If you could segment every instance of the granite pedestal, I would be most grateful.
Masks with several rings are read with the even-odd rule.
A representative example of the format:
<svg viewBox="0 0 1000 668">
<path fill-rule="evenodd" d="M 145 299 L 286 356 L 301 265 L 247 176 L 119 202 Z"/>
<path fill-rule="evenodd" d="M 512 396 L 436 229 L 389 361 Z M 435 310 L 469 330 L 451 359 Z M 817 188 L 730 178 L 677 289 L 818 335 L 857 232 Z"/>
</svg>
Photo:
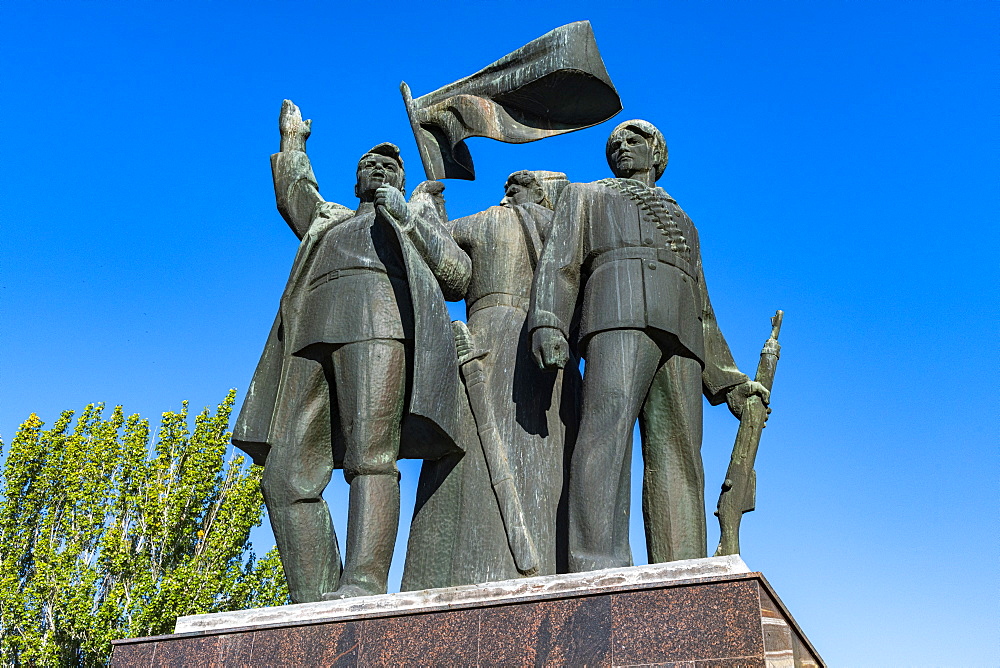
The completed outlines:
<svg viewBox="0 0 1000 668">
<path fill-rule="evenodd" d="M 737 555 L 565 575 L 536 577 L 487 584 L 179 618 L 174 635 L 115 641 L 111 666 L 380 666 L 413 665 L 470 666 L 509 665 L 622 666 L 657 665 L 688 668 L 785 667 L 826 666 L 760 572 L 750 572 Z"/>
</svg>

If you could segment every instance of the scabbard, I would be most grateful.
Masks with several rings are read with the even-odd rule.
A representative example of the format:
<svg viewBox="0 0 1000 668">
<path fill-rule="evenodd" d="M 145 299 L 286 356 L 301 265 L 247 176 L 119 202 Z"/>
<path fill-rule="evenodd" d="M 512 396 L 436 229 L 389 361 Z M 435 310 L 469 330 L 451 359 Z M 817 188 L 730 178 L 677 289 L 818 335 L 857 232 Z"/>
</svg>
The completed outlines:
<svg viewBox="0 0 1000 668">
<path fill-rule="evenodd" d="M 527 527 L 520 498 L 512 473 L 506 446 L 499 437 L 492 408 L 487 397 L 484 366 L 479 358 L 474 358 L 462 364 L 461 369 L 493 489 L 496 497 L 510 548 L 518 571 L 524 575 L 531 575 L 539 571 L 539 560 L 533 540 Z"/>
</svg>

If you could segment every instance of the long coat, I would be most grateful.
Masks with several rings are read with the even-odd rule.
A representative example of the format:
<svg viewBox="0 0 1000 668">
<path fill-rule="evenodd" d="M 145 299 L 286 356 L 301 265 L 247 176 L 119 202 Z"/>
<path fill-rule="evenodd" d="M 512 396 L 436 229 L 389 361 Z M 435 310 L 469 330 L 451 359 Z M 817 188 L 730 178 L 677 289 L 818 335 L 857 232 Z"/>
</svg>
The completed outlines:
<svg viewBox="0 0 1000 668">
<path fill-rule="evenodd" d="M 407 231 L 391 224 L 403 255 L 414 318 L 411 370 L 400 447 L 400 458 L 435 458 L 461 451 L 461 439 L 457 437 L 463 420 L 469 421 L 467 404 L 459 376 L 455 346 L 443 293 L 462 294 L 468 281 L 469 261 L 441 225 L 440 210 L 433 195 L 419 188 L 409 203 L 411 212 Z M 301 240 L 275 319 L 233 431 L 233 444 L 248 453 L 257 464 L 263 465 L 274 442 L 272 431 L 276 408 L 288 399 L 285 393 L 303 385 L 302 365 L 284 363 L 294 353 L 289 342 L 295 339 L 296 315 L 308 287 L 304 282 L 324 232 L 356 215 L 353 210 L 322 200 L 306 153 L 292 150 L 272 155 L 272 167 L 279 210 Z M 335 433 L 333 440 L 335 467 L 343 466 L 343 444 Z M 357 295 L 359 309 L 364 307 L 365 294 Z"/>
<path fill-rule="evenodd" d="M 533 272 L 551 224 L 552 211 L 536 204 L 496 206 L 448 224 L 456 241 L 472 260 L 472 275 L 466 296 L 469 329 L 477 347 L 490 351 L 483 361 L 486 391 L 493 411 L 494 427 L 508 450 L 513 478 L 525 515 L 526 526 L 539 556 L 539 576 L 565 570 L 565 536 L 559 526 L 564 503 L 564 457 L 571 446 L 577 418 L 578 368 L 572 364 L 556 375 L 540 370 L 532 358 L 525 322 Z M 514 562 L 478 436 L 474 430 L 466 435 L 469 444 L 464 456 L 423 463 L 402 582 L 403 591 L 521 578 Z"/>
</svg>

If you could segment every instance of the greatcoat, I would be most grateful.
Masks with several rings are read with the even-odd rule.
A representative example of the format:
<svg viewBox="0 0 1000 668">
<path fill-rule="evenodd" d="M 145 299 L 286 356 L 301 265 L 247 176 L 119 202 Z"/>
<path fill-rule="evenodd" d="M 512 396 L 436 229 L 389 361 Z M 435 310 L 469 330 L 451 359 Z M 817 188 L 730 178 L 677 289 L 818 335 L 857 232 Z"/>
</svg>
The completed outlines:
<svg viewBox="0 0 1000 668">
<path fill-rule="evenodd" d="M 418 188 L 410 203 L 410 214 L 405 231 L 392 222 L 390 235 L 404 259 L 406 288 L 412 308 L 400 303 L 398 312 L 403 315 L 403 323 L 378 323 L 379 317 L 346 319 L 390 328 L 390 338 L 406 338 L 409 368 L 406 399 L 399 458 L 435 458 L 461 451 L 461 440 L 457 437 L 462 421 L 470 419 L 458 370 L 456 352 L 444 295 L 463 294 L 469 277 L 469 260 L 456 246 L 443 226 L 435 196 Z M 263 465 L 275 441 L 273 423 L 279 407 L 289 400 L 287 393 L 305 385 L 309 365 L 289 363 L 299 348 L 301 327 L 307 326 L 302 307 L 310 287 L 306 283 L 323 237 L 330 228 L 355 218 L 354 210 L 322 200 L 307 155 L 301 151 L 286 151 L 271 156 L 275 190 L 280 212 L 301 241 L 275 319 L 233 431 L 233 444 L 248 453 L 256 464 Z M 352 292 L 340 301 L 353 304 L 363 312 L 370 297 L 370 286 L 365 283 L 365 273 L 337 280 L 337 288 Z M 344 445 L 335 428 L 332 437 L 335 467 L 343 467 Z M 353 340 L 373 338 L 370 325 Z M 393 336 L 403 329 L 406 336 Z"/>
<path fill-rule="evenodd" d="M 472 274 L 466 295 L 468 326 L 478 348 L 490 351 L 483 360 L 486 388 L 498 436 L 508 449 L 514 482 L 525 516 L 525 523 L 539 556 L 538 575 L 553 574 L 566 568 L 564 462 L 576 428 L 579 372 L 573 364 L 556 375 L 540 370 L 532 358 L 525 323 L 534 268 L 550 230 L 552 210 L 530 203 L 495 207 L 448 223 L 455 240 L 472 260 Z M 474 429 L 468 434 L 465 455 L 423 463 L 402 583 L 403 591 L 495 581 L 520 577 L 511 552 L 478 436 Z"/>
</svg>

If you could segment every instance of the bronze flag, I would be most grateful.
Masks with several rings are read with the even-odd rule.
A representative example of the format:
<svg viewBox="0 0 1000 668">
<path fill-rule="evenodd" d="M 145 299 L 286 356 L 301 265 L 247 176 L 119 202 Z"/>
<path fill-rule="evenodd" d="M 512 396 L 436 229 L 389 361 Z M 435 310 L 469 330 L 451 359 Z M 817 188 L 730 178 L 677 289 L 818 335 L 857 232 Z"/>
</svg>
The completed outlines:
<svg viewBox="0 0 1000 668">
<path fill-rule="evenodd" d="M 476 73 L 414 100 L 405 81 L 400 86 L 426 174 L 428 179 L 455 178 L 474 180 L 475 174 L 472 158 L 464 140 L 470 137 L 485 137 L 508 143 L 525 143 L 593 126 L 612 117 L 623 108 L 602 60 L 589 21 L 580 21 L 560 27 L 527 44 Z"/>
</svg>

